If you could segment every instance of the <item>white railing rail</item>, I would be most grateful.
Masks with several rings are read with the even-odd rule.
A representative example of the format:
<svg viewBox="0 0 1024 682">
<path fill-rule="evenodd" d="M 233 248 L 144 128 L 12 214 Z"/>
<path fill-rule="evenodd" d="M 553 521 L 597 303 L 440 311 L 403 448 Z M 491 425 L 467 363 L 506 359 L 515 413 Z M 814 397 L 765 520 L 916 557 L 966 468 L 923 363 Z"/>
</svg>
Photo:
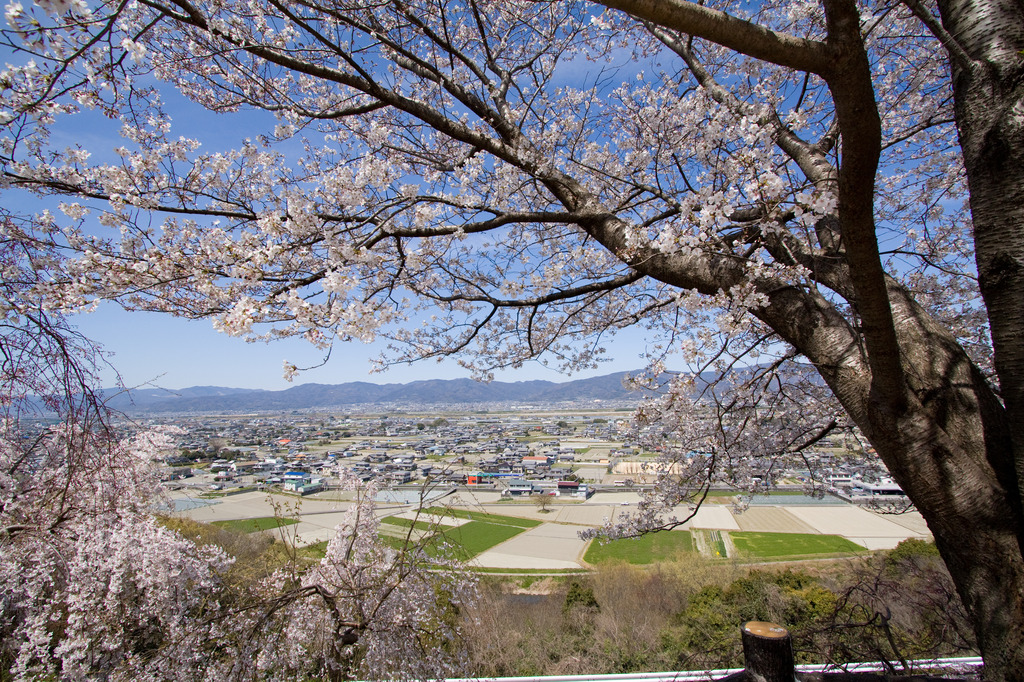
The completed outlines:
<svg viewBox="0 0 1024 682">
<path fill-rule="evenodd" d="M 692 671 L 632 673 L 626 674 L 543 676 L 450 679 L 445 682 L 692 682 L 718 679 L 744 670 L 744 668 Z M 917 674 L 921 670 L 938 671 L 947 670 L 961 673 L 975 671 L 983 665 L 982 657 L 959 657 L 955 658 L 921 659 L 908 661 L 912 672 L 907 674 Z M 860 662 L 839 665 L 831 664 L 806 664 L 794 666 L 797 672 L 869 672 L 888 671 L 892 669 L 883 662 Z"/>
</svg>

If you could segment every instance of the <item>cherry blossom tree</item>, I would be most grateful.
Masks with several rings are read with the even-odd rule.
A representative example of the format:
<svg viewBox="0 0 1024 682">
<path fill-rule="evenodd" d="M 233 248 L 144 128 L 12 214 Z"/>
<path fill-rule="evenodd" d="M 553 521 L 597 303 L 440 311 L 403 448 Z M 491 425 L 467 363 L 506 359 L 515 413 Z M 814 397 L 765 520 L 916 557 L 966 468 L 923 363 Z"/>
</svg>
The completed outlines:
<svg viewBox="0 0 1024 682">
<path fill-rule="evenodd" d="M 68 679 L 99 675 L 138 680 L 160 667 L 201 672 L 201 640 L 211 632 L 202 619 L 216 601 L 217 573 L 229 559 L 211 548 L 200 548 L 160 526 L 150 507 L 159 485 L 154 460 L 168 444 L 168 434 L 144 433 L 123 440 L 116 435 L 98 394 L 90 389 L 96 349 L 75 334 L 60 315 L 29 306 L 19 290 L 32 279 L 19 244 L 4 240 L 0 249 L 5 276 L 1 287 L 6 295 L 0 332 L 0 531 L 0 582 L 3 586 L 0 662 L 16 680 L 55 676 Z"/>
<path fill-rule="evenodd" d="M 79 308 L 99 299 L 117 299 L 123 306 L 212 319 L 224 332 L 261 339 L 300 334 L 325 349 L 338 341 L 389 338 L 395 349 L 384 362 L 457 355 L 480 376 L 538 358 L 572 371 L 600 360 L 603 337 L 633 324 L 650 330 L 652 370 L 672 351 L 703 369 L 751 367 L 734 402 L 711 391 L 721 418 L 695 421 L 682 381 L 669 391 L 664 416 L 738 452 L 756 441 L 743 426 L 762 427 L 763 453 L 797 452 L 833 429 L 855 424 L 924 515 L 971 616 L 991 679 L 1019 679 L 1024 668 L 1024 556 L 1021 290 L 1019 56 L 1022 51 L 1020 9 L 1000 0 L 764 2 L 760 3 L 606 0 L 609 10 L 577 2 L 295 2 L 151 0 L 97 3 L 49 1 L 7 4 L 4 37 L 13 59 L 0 79 L 4 130 L 0 150 L 5 186 L 39 194 L 41 206 L 5 227 L 12 243 L 31 245 L 32 270 L 43 274 L 21 294 L 47 311 Z M 188 121 L 195 111 L 220 112 L 259 129 L 244 140 L 204 146 Z M 75 121 L 111 122 L 123 140 L 101 149 L 66 143 Z M 779 417 L 770 432 L 743 414 Z"/>
<path fill-rule="evenodd" d="M 277 573 L 261 589 L 267 592 L 243 629 L 244 651 L 232 658 L 239 667 L 253 660 L 261 680 L 268 674 L 294 680 L 297 675 L 330 680 L 373 679 L 404 680 L 440 679 L 466 674 L 466 661 L 461 651 L 460 610 L 474 600 L 476 580 L 453 560 L 445 560 L 443 550 L 432 533 L 416 540 L 412 527 L 392 545 L 381 540 L 373 500 L 378 488 L 372 484 L 363 488 L 351 475 L 343 479 L 345 489 L 358 491 L 359 503 L 353 505 L 327 545 L 324 558 L 315 566 L 297 572 L 290 567 Z"/>
<path fill-rule="evenodd" d="M 433 679 L 463 672 L 459 651 L 458 609 L 474 594 L 475 582 L 456 563 L 427 554 L 426 544 L 410 539 L 389 544 L 378 535 L 372 489 L 364 490 L 328 544 L 325 557 L 314 564 L 300 554 L 267 579 L 252 585 L 228 585 L 222 576 L 233 559 L 212 545 L 201 546 L 162 525 L 152 511 L 159 486 L 153 461 L 169 444 L 160 434 L 145 434 L 113 443 L 102 430 L 87 432 L 69 419 L 58 426 L 32 433 L 24 422 L 6 421 L 0 440 L 0 576 L 3 586 L 0 662 L 11 679 L 214 680 L 290 679 L 300 676 L 327 679 Z"/>
<path fill-rule="evenodd" d="M 100 351 L 75 333 L 60 314 L 33 306 L 24 288 L 37 285 L 39 272 L 28 266 L 46 257 L 31 244 L 5 237 L 0 242 L 3 271 L 0 334 L 0 585 L 0 662 L 4 679 L 216 680 L 285 679 L 312 675 L 329 679 L 430 679 L 462 673 L 457 616 L 463 602 L 474 594 L 475 582 L 457 563 L 429 551 L 427 544 L 410 536 L 388 543 L 377 532 L 373 489 L 345 483 L 358 496 L 318 563 L 299 552 L 268 579 L 240 585 L 224 579 L 233 558 L 214 545 L 201 545 L 168 528 L 154 513 L 162 498 L 157 466 L 173 447 L 172 433 L 137 430 L 134 436 L 123 435 L 92 385 Z"/>
</svg>

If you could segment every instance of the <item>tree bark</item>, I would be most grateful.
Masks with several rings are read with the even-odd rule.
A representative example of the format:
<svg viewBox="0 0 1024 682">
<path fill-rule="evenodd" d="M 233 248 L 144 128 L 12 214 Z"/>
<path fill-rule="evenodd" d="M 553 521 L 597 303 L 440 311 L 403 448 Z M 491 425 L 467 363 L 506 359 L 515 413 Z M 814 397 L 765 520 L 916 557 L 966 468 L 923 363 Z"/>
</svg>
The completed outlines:
<svg viewBox="0 0 1024 682">
<path fill-rule="evenodd" d="M 948 528 L 940 548 L 972 617 L 986 664 L 987 679 L 1024 680 L 1024 519 L 1021 496 L 1024 485 L 1024 259 L 1024 61 L 1024 7 L 1010 0 L 939 0 L 942 23 L 949 36 L 956 119 L 968 181 L 979 285 L 988 312 L 993 348 L 993 358 L 1006 417 L 1008 442 L 997 439 L 986 448 L 988 458 L 1000 479 L 1006 501 L 999 512 L 1005 517 L 999 526 L 972 525 L 955 518 L 929 519 L 929 524 Z"/>
<path fill-rule="evenodd" d="M 741 634 L 746 672 L 757 682 L 795 682 L 795 666 L 791 638 L 787 629 L 773 623 L 758 621 L 748 621 L 741 626 Z"/>
<path fill-rule="evenodd" d="M 979 286 L 987 308 L 993 344 L 994 359 L 1002 399 L 1009 419 L 1015 479 L 1011 487 L 1018 516 L 1022 510 L 1021 493 L 1024 487 L 1024 336 L 1020 333 L 1024 326 L 1024 81 L 1024 9 L 1017 3 L 1000 0 L 945 0 L 939 3 L 944 25 L 967 56 L 951 60 L 957 124 L 969 185 Z M 1024 548 L 1024 527 L 1020 528 L 1021 543 Z"/>
</svg>

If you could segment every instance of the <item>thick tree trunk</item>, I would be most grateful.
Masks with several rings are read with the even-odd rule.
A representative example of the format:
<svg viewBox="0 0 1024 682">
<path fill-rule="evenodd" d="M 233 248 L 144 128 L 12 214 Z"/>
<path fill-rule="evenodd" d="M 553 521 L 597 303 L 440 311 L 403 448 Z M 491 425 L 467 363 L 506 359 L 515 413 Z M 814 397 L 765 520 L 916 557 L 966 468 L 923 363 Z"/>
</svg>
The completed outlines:
<svg viewBox="0 0 1024 682">
<path fill-rule="evenodd" d="M 993 343 L 994 363 L 1000 383 L 1001 396 L 1009 418 L 1012 450 L 1016 473 L 1015 502 L 1020 513 L 1020 491 L 1024 489 L 1024 333 L 1024 221 L 1024 25 L 1024 10 L 1019 3 L 1002 0 L 946 0 L 940 3 L 944 23 L 963 50 L 961 58 L 952 60 L 956 120 L 968 179 L 980 289 L 987 307 Z"/>
<path fill-rule="evenodd" d="M 987 680 L 1024 680 L 1024 562 L 1018 542 L 1021 525 L 1006 412 L 978 369 L 974 367 L 952 337 L 929 317 L 897 283 L 890 282 L 889 293 L 907 383 L 906 410 L 899 414 L 878 407 L 866 366 L 857 373 L 857 362 L 849 347 L 826 335 L 817 344 L 813 338 L 792 338 L 812 361 L 881 457 L 896 481 L 903 487 L 926 520 L 971 618 L 986 665 Z"/>
<path fill-rule="evenodd" d="M 939 0 L 939 6 L 950 49 L 957 123 L 968 180 L 980 288 L 988 311 L 997 374 L 1006 417 L 1008 442 L 987 437 L 986 453 L 1003 489 L 992 510 L 959 518 L 942 513 L 928 517 L 946 562 L 973 617 L 989 678 L 1024 681 L 1024 517 L 1020 495 L 1024 485 L 1024 210 L 1024 7 L 1012 0 Z"/>
<path fill-rule="evenodd" d="M 927 522 L 972 621 L 986 665 L 986 680 L 1024 680 L 1024 566 L 1017 540 L 1019 524 L 1010 496 L 986 461 L 969 457 L 923 409 L 900 420 L 894 433 L 874 434 L 873 440 L 895 479 L 908 491 Z M 980 429 L 980 419 L 976 435 L 988 436 Z M 971 434 L 957 433 L 969 440 Z"/>
<path fill-rule="evenodd" d="M 1024 364 L 1024 234 L 1024 121 L 1020 83 L 1024 29 L 1020 5 L 1010 0 L 949 0 L 957 20 L 951 34 L 971 45 L 955 60 L 957 110 L 971 187 L 979 270 L 992 324 L 997 367 L 1004 393 L 1002 406 L 957 344 L 892 281 L 885 297 L 892 312 L 891 335 L 884 333 L 885 316 L 869 315 L 880 280 L 854 259 L 856 246 L 875 238 L 852 231 L 841 200 L 845 189 L 840 182 L 840 219 L 857 298 L 855 305 L 863 320 L 863 337 L 872 374 L 867 396 L 846 403 L 854 415 L 867 408 L 858 422 L 894 476 L 924 515 L 972 620 L 986 664 L 986 677 L 996 680 L 1024 680 L 1024 558 L 1021 551 L 1024 528 L 1020 499 L 1024 450 Z M 856 131 L 857 116 L 844 116 L 844 102 L 859 93 L 848 81 L 870 81 L 870 76 L 858 77 L 856 51 L 861 39 L 835 21 L 829 24 L 829 44 L 849 51 L 851 67 L 837 61 L 841 73 L 828 77 L 843 137 L 843 170 L 852 145 L 871 142 L 848 134 Z M 826 14 L 839 16 L 844 6 L 841 0 L 825 0 Z M 972 163 L 972 144 L 977 147 L 978 164 Z M 871 94 L 860 95 L 864 107 Z"/>
<path fill-rule="evenodd" d="M 838 217 L 843 240 L 845 268 L 836 269 L 837 282 L 820 282 L 846 298 L 857 312 L 856 322 L 844 319 L 830 303 L 815 293 L 765 281 L 754 283 L 770 302 L 755 314 L 811 360 L 926 519 L 969 613 L 986 663 L 986 677 L 995 680 L 1024 680 L 1024 523 L 1020 492 L 1024 487 L 1024 98 L 1024 8 L 1015 0 L 938 0 L 948 35 L 942 37 L 952 56 L 958 122 L 970 185 L 981 287 L 989 312 L 1001 395 L 997 397 L 955 339 L 880 270 L 873 220 L 871 153 L 877 158 L 879 140 L 870 127 L 874 101 L 856 6 L 844 0 L 823 0 L 828 18 L 828 64 L 820 63 L 821 44 L 799 45 L 773 34 L 764 41 L 749 27 L 724 35 L 707 22 L 731 23 L 680 0 L 657 1 L 601 0 L 666 27 L 705 37 L 761 59 L 796 67 L 791 57 L 782 60 L 770 48 L 781 45 L 805 58 L 800 67 L 822 75 L 832 90 L 842 138 Z M 583 227 L 639 271 L 668 284 L 710 293 L 744 280 L 739 267 L 710 259 L 694 264 L 652 253 L 631 253 L 619 231 L 598 221 Z M 905 0 L 919 12 L 921 4 Z"/>
</svg>

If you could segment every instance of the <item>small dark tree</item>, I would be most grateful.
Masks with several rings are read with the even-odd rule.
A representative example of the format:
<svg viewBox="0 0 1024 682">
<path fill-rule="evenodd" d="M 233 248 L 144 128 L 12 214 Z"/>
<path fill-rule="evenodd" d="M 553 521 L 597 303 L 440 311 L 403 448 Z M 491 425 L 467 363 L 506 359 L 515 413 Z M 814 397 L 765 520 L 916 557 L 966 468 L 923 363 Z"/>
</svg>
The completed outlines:
<svg viewBox="0 0 1024 682">
<path fill-rule="evenodd" d="M 553 496 L 547 493 L 531 494 L 531 499 L 541 513 L 546 513 L 550 512 L 550 509 L 553 502 Z"/>
</svg>

